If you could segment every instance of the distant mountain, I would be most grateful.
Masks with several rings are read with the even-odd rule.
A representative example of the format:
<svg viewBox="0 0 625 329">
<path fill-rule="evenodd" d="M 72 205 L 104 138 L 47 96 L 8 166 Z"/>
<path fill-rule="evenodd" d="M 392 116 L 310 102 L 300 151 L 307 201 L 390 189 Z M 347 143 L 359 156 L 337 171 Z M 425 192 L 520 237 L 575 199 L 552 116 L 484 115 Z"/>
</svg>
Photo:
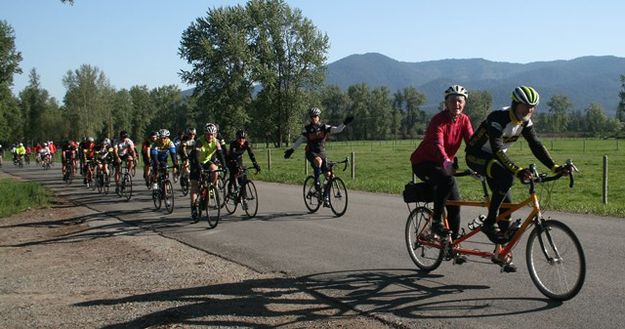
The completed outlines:
<svg viewBox="0 0 625 329">
<path fill-rule="evenodd" d="M 546 103 L 553 95 L 566 95 L 577 110 L 582 110 L 592 103 L 599 103 L 609 115 L 614 115 L 618 102 L 618 95 L 620 88 L 620 75 L 625 74 L 625 58 L 610 56 L 594 56 L 582 57 L 571 60 L 562 60 L 521 64 L 501 62 L 494 62 L 482 59 L 450 59 L 412 63 L 398 61 L 378 53 L 369 53 L 361 55 L 352 55 L 327 65 L 326 80 L 327 85 L 337 85 L 345 90 L 352 85 L 365 82 L 370 87 L 386 86 L 392 92 L 411 86 L 427 96 L 427 102 L 424 108 L 429 111 L 435 111 L 442 98 L 443 90 L 451 84 L 460 84 L 471 90 L 487 90 L 493 97 L 493 106 L 497 108 L 509 105 L 511 92 L 516 85 L 529 85 L 535 87 L 540 93 L 542 101 Z"/>
</svg>

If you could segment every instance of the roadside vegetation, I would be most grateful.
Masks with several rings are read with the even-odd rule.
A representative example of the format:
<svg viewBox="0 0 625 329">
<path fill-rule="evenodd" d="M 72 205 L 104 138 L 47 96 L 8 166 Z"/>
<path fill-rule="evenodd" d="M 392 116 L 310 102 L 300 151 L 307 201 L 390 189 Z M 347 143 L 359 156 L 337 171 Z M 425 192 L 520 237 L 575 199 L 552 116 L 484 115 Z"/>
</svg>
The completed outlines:
<svg viewBox="0 0 625 329">
<path fill-rule="evenodd" d="M 2 218 L 21 212 L 30 208 L 37 208 L 46 207 L 50 204 L 51 194 L 49 191 L 37 183 L 29 181 L 22 181 L 11 178 L 2 178 L 0 181 L 0 218 Z"/>
</svg>

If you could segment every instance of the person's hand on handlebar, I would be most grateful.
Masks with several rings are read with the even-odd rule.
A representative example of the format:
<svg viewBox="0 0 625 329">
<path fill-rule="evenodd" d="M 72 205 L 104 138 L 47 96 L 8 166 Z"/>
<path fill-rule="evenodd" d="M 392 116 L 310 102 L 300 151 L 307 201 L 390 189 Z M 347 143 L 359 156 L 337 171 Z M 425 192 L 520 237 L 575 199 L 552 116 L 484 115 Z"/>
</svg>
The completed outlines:
<svg viewBox="0 0 625 329">
<path fill-rule="evenodd" d="M 531 170 L 527 168 L 523 168 L 525 169 L 521 169 L 516 175 L 523 183 L 527 183 L 531 180 L 532 176 L 533 175 Z"/>
</svg>

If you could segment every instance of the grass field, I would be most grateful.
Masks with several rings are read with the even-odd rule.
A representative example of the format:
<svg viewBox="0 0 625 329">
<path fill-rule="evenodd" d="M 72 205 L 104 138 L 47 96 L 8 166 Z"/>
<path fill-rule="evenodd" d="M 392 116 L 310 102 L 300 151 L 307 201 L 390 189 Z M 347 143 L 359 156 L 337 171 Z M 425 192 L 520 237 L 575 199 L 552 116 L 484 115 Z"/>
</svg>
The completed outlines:
<svg viewBox="0 0 625 329">
<path fill-rule="evenodd" d="M 625 172 L 625 141 L 614 140 L 571 138 L 541 138 L 544 144 L 559 164 L 570 158 L 581 171 L 575 175 L 575 185 L 573 189 L 568 188 L 568 179 L 561 179 L 546 186 L 552 193 L 542 193 L 542 203 L 548 209 L 625 217 L 625 181 L 619 174 Z M 351 180 L 351 169 L 338 173 L 345 181 L 349 189 L 397 194 L 399 198 L 404 185 L 412 179 L 409 156 L 421 140 L 402 140 L 400 141 L 378 141 L 330 142 L 326 144 L 328 157 L 333 160 L 340 160 L 354 152 L 355 156 L 355 178 Z M 303 146 L 299 148 L 288 161 L 283 158 L 283 149 L 268 148 L 260 144 L 255 144 L 254 148 L 258 161 L 264 170 L 253 179 L 294 184 L 302 184 L 305 178 L 305 166 Z M 541 172 L 547 170 L 533 156 L 524 140 L 520 140 L 507 152 L 518 165 L 525 166 L 535 162 Z M 479 198 L 481 194 L 481 186 L 477 180 L 467 177 L 458 178 L 461 193 L 464 198 Z M 602 202 L 603 179 L 603 156 L 608 155 L 608 204 Z M 513 200 L 520 200 L 527 196 L 527 188 L 516 181 L 513 187 Z M 463 151 L 458 155 L 461 169 L 466 168 Z M 268 152 L 272 153 L 271 170 L 268 170 Z"/>
<path fill-rule="evenodd" d="M 30 208 L 39 208 L 49 205 L 51 195 L 50 192 L 37 183 L 28 181 L 21 181 L 10 178 L 0 179 L 0 218 L 6 217 L 13 214 L 23 211 Z"/>
</svg>

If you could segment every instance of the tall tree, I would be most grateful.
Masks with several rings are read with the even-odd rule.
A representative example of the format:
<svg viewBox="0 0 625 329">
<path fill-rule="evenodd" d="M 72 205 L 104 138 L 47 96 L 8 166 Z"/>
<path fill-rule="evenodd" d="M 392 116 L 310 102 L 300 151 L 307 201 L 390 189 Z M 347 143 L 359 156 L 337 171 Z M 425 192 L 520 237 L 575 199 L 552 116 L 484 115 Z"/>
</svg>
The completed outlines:
<svg viewBox="0 0 625 329">
<path fill-rule="evenodd" d="M 29 84 L 19 95 L 21 112 L 24 122 L 22 129 L 25 140 L 30 141 L 41 141 L 49 137 L 50 139 L 49 132 L 43 129 L 43 122 L 45 113 L 49 105 L 49 96 L 47 90 L 41 88 L 39 75 L 37 74 L 36 69 L 33 68 L 30 72 L 29 79 Z"/>
<path fill-rule="evenodd" d="M 565 132 L 569 123 L 570 114 L 573 106 L 567 96 L 559 95 L 553 95 L 547 104 L 549 110 L 548 125 L 548 130 L 555 133 Z"/>
<path fill-rule="evenodd" d="M 391 96 L 389 89 L 383 86 L 375 88 L 371 93 L 370 102 L 370 110 L 369 112 L 370 118 L 366 123 L 372 128 L 370 139 L 387 139 L 390 134 L 390 126 L 393 110 Z"/>
<path fill-rule="evenodd" d="M 621 87 L 621 88 L 618 95 L 619 97 L 619 101 L 616 114 L 616 118 L 621 122 L 625 122 L 625 75 L 620 75 Z"/>
<path fill-rule="evenodd" d="M 401 130 L 403 137 L 410 138 L 414 138 L 418 135 L 424 133 L 427 121 L 425 112 L 420 109 L 420 106 L 426 102 L 426 96 L 420 93 L 413 87 L 408 87 L 399 91 L 394 94 L 393 106 L 400 111 L 401 111 L 402 115 Z"/>
<path fill-rule="evenodd" d="M 170 130 L 172 137 L 185 129 L 186 125 L 186 115 L 181 111 L 182 105 L 182 96 L 179 88 L 173 84 L 152 89 L 151 93 L 150 91 L 151 101 L 154 106 L 154 118 L 152 121 L 152 125 Z"/>
<path fill-rule="evenodd" d="M 13 84 L 13 76 L 22 72 L 19 66 L 19 64 L 22 59 L 21 53 L 16 50 L 15 45 L 14 29 L 4 20 L 0 20 L 0 140 L 7 141 L 11 138 L 15 137 L 18 132 L 20 136 L 22 132 L 22 123 L 17 101 L 13 95 L 10 89 Z"/>
<path fill-rule="evenodd" d="M 111 93 L 111 87 L 109 82 L 104 73 L 94 66 L 85 64 L 75 71 L 68 71 L 62 80 L 67 90 L 64 100 L 68 118 L 71 122 L 75 123 L 77 135 L 82 136 L 93 136 L 102 137 L 102 133 L 106 131 L 107 121 L 111 116 L 112 106 L 110 101 Z"/>
<path fill-rule="evenodd" d="M 140 140 L 145 136 L 148 131 L 152 131 L 164 128 L 151 123 L 155 114 L 155 107 L 152 101 L 148 87 L 144 85 L 142 86 L 132 86 L 129 92 L 132 100 L 133 111 L 132 109 L 132 117 L 130 123 L 130 127 L 124 127 L 124 129 L 128 131 L 131 137 L 135 140 Z"/>
<path fill-rule="evenodd" d="M 370 136 L 371 130 L 369 125 L 372 118 L 369 113 L 370 107 L 370 91 L 368 85 L 364 83 L 351 85 L 347 91 L 350 101 L 349 113 L 357 118 L 352 125 L 353 139 L 368 139 Z"/>
<path fill-rule="evenodd" d="M 468 115 L 471 121 L 473 127 L 475 130 L 492 110 L 492 97 L 488 91 L 475 90 L 469 92 L 469 96 L 467 100 L 464 112 Z"/>
<path fill-rule="evenodd" d="M 312 89 L 323 81 L 323 66 L 328 45 L 328 37 L 318 32 L 310 20 L 303 17 L 299 9 L 292 10 L 283 0 L 250 0 L 245 7 L 238 6 L 209 9 L 207 17 L 198 18 L 183 34 L 179 54 L 192 66 L 191 70 L 181 72 L 182 81 L 196 85 L 195 94 L 199 98 L 198 105 L 206 111 L 202 121 L 218 121 L 224 130 L 251 123 L 250 113 L 259 118 L 266 118 L 273 124 L 266 127 L 275 127 L 274 138 L 278 144 L 290 139 L 289 135 L 296 125 L 301 123 L 300 117 L 307 96 L 303 91 Z M 252 107 L 254 89 L 258 94 Z"/>
</svg>

